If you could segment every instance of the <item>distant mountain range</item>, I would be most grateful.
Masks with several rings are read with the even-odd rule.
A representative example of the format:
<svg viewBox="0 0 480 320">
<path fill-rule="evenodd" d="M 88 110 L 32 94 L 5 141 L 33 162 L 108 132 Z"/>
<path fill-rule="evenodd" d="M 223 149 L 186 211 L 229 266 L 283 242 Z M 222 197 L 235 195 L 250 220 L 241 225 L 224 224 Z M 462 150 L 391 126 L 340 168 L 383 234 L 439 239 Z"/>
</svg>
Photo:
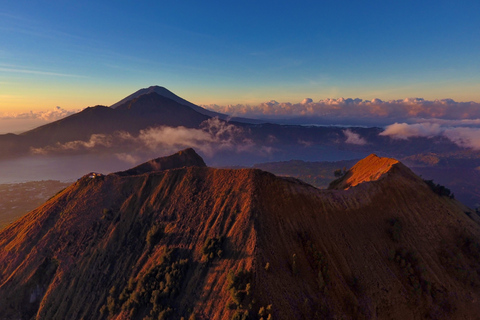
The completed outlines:
<svg viewBox="0 0 480 320">
<path fill-rule="evenodd" d="M 104 137 L 118 133 L 127 133 L 137 138 L 143 129 L 163 127 L 178 127 L 202 129 L 210 133 L 207 121 L 215 117 L 225 122 L 230 116 L 208 111 L 177 96 L 163 87 L 153 86 L 136 92 L 109 107 L 102 106 L 90 107 L 76 114 L 18 135 L 10 134 L 0 135 L 0 147 L 2 151 L 0 157 L 7 158 L 30 154 L 41 151 L 51 153 L 74 153 L 79 151 L 71 146 L 85 141 L 89 152 L 112 152 L 120 150 L 129 151 L 128 142 L 118 137 Z M 459 151 L 461 148 L 445 138 L 413 138 L 409 140 L 396 140 L 380 135 L 382 128 L 350 128 L 282 125 L 271 123 L 257 123 L 253 120 L 234 118 L 227 123 L 237 129 L 235 135 L 240 137 L 241 144 L 251 143 L 250 155 L 237 154 L 230 157 L 223 153 L 228 159 L 229 165 L 232 159 L 237 159 L 238 164 L 258 160 L 289 160 L 295 157 L 305 160 L 336 160 L 358 158 L 373 152 L 399 157 L 409 156 L 422 152 L 434 152 L 439 153 Z M 88 142 L 101 135 L 109 142 L 93 144 Z M 246 150 L 239 145 L 240 150 Z"/>
<path fill-rule="evenodd" d="M 370 155 L 343 174 L 329 190 L 319 190 L 299 180 L 279 177 L 257 169 L 216 169 L 205 166 L 203 159 L 191 148 L 168 157 L 152 160 L 129 170 L 107 175 L 88 174 L 27 215 L 0 231 L 0 319 L 223 319 L 475 319 L 480 311 L 480 220 L 478 215 L 450 197 L 440 194 L 399 161 Z"/>
</svg>

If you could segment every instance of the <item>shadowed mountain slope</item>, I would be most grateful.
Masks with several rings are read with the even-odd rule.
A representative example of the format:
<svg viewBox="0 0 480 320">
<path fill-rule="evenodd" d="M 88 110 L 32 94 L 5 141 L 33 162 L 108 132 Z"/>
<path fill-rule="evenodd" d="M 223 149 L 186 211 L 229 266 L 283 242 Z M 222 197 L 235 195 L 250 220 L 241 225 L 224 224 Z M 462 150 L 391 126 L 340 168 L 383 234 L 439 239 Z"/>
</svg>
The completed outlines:
<svg viewBox="0 0 480 320">
<path fill-rule="evenodd" d="M 176 127 L 181 126 L 189 128 L 198 128 L 203 121 L 210 119 L 207 115 L 202 114 L 189 107 L 154 92 L 150 92 L 128 101 L 120 105 L 115 109 L 103 106 L 89 107 L 78 113 L 23 133 L 19 135 L 10 134 L 0 135 L 0 147 L 2 151 L 0 158 L 5 158 L 29 154 L 32 148 L 40 148 L 50 146 L 54 149 L 62 144 L 69 143 L 74 144 L 79 141 L 87 143 L 93 138 L 111 135 L 116 132 L 126 132 L 136 136 L 140 131 L 153 127 L 165 126 Z M 57 148 L 64 153 L 75 152 L 72 148 Z"/>
<path fill-rule="evenodd" d="M 218 117 L 222 118 L 227 116 L 226 115 L 215 112 L 210 111 L 200 107 L 178 96 L 172 92 L 165 88 L 160 86 L 149 86 L 151 87 L 141 89 L 110 106 L 111 108 L 115 109 L 126 103 L 139 97 L 143 95 L 148 95 L 146 94 L 154 93 L 172 100 L 182 105 L 187 106 L 200 113 L 207 116 L 212 117 Z"/>
<path fill-rule="evenodd" d="M 224 120 L 231 119 L 234 121 L 237 121 L 247 123 L 263 123 L 266 121 L 252 119 L 235 117 L 205 109 L 190 102 L 178 96 L 164 87 L 158 86 L 150 86 L 150 87 L 141 89 L 112 105 L 110 107 L 115 109 L 129 101 L 133 100 L 141 96 L 146 94 L 155 93 L 159 95 L 170 99 L 182 105 L 187 106 L 199 113 L 205 115 L 209 117 L 217 117 Z"/>
<path fill-rule="evenodd" d="M 185 167 L 193 166 L 202 167 L 206 167 L 206 165 L 202 158 L 191 148 L 189 148 L 167 157 L 163 157 L 151 160 L 147 162 L 128 170 L 115 173 L 118 175 L 137 175 L 157 171 L 161 171 L 171 169 L 175 169 Z"/>
<path fill-rule="evenodd" d="M 151 93 L 142 95 L 116 107 L 114 110 L 124 113 L 134 118 L 137 117 L 141 119 L 142 123 L 137 123 L 140 129 L 150 126 L 161 125 L 174 126 L 197 127 L 202 122 L 210 118 L 211 117 L 200 113 L 188 106 L 179 103 L 171 99 L 158 94 L 158 93 L 153 92 Z"/>
<path fill-rule="evenodd" d="M 168 98 L 159 95 L 155 92 L 143 95 L 120 105 L 115 109 L 103 106 L 89 107 L 78 113 L 68 117 L 26 132 L 21 135 L 30 141 L 35 146 L 52 144 L 78 140 L 88 140 L 92 134 L 108 134 L 117 131 L 124 131 L 137 134 L 140 130 L 155 126 L 175 126 L 196 127 L 209 118 L 208 116 L 200 114 L 189 107 L 180 104 Z"/>
<path fill-rule="evenodd" d="M 262 171 L 250 169 L 232 170 L 185 166 L 181 161 L 170 170 L 157 171 L 155 165 L 144 165 L 156 171 L 140 170 L 133 175 L 112 174 L 95 178 L 84 177 L 49 201 L 0 232 L 0 303 L 3 319 L 179 319 L 194 314 L 199 319 L 241 319 L 247 312 L 249 319 L 265 319 L 271 314 L 274 319 L 459 319 L 476 317 L 479 311 L 480 265 L 479 226 L 457 201 L 434 194 L 422 180 L 393 161 L 381 161 L 371 156 L 357 166 L 369 167 L 369 178 L 347 190 L 319 190 L 301 182 L 283 179 Z M 186 159 L 196 159 L 194 152 L 186 150 Z"/>
</svg>

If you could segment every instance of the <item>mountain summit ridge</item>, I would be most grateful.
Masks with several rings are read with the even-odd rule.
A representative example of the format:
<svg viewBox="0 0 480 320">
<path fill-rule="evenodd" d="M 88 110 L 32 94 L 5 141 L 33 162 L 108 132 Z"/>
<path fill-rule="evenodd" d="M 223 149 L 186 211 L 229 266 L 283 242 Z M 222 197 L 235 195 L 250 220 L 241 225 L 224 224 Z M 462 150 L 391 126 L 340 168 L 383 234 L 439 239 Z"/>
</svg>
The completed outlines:
<svg viewBox="0 0 480 320">
<path fill-rule="evenodd" d="M 348 189 L 367 182 L 376 181 L 389 174 L 391 175 L 394 171 L 398 175 L 400 175 L 404 178 L 411 178 L 416 176 L 411 170 L 396 159 L 385 157 L 379 157 L 375 154 L 370 154 L 369 156 L 359 161 L 340 178 L 332 182 L 329 188 L 332 189 Z"/>
<path fill-rule="evenodd" d="M 204 160 L 197 154 L 193 148 L 187 148 L 176 153 L 170 156 L 164 157 L 160 157 L 149 161 L 128 170 L 114 173 L 121 176 L 130 175 L 135 175 L 148 173 L 157 171 L 161 171 L 180 168 L 185 167 L 195 166 L 200 167 L 206 167 Z"/>
</svg>

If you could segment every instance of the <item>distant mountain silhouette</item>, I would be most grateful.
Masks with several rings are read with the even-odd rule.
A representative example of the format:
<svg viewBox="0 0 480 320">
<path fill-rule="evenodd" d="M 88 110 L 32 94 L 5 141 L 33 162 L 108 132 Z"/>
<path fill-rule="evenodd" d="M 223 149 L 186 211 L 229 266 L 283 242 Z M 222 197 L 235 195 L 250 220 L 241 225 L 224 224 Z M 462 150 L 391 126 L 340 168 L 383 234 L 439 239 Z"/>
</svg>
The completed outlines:
<svg viewBox="0 0 480 320">
<path fill-rule="evenodd" d="M 206 109 L 196 105 L 178 96 L 172 92 L 165 88 L 160 86 L 150 86 L 150 87 L 141 89 L 112 105 L 110 107 L 115 109 L 127 102 L 137 98 L 143 95 L 152 93 L 156 93 L 161 96 L 168 98 L 182 105 L 187 106 L 200 113 L 207 116 L 212 117 L 216 117 L 220 119 L 240 122 L 247 123 L 264 123 L 265 121 L 261 120 L 251 119 L 239 117 L 233 117 L 229 115 L 224 114 L 212 111 Z"/>
<path fill-rule="evenodd" d="M 427 184 L 396 160 L 369 156 L 346 173 L 347 181 L 354 181 L 347 190 L 320 190 L 297 180 L 285 179 L 257 169 L 217 169 L 205 167 L 194 150 L 188 149 L 170 157 L 154 160 L 124 173 L 85 176 L 32 212 L 0 231 L 0 319 L 189 319 L 419 319 L 473 319 L 480 313 L 480 232 L 479 217 L 454 200 L 434 193 Z"/>
<path fill-rule="evenodd" d="M 155 126 L 174 126 L 197 127 L 210 117 L 199 113 L 187 106 L 178 103 L 168 98 L 153 92 L 138 97 L 128 101 L 114 109 L 102 106 L 90 107 L 76 114 L 32 130 L 26 132 L 20 135 L 34 141 L 39 145 L 78 140 L 87 140 L 92 134 L 107 133 L 111 133 L 115 131 L 123 131 L 135 133 L 142 129 Z"/>
<path fill-rule="evenodd" d="M 223 118 L 228 116 L 226 115 L 210 111 L 200 107 L 176 95 L 172 92 L 165 88 L 160 86 L 149 86 L 151 87 L 141 89 L 112 105 L 109 107 L 115 109 L 122 105 L 143 95 L 146 95 L 151 93 L 155 93 L 159 95 L 172 100 L 182 105 L 187 106 L 200 113 L 206 115 L 210 117 L 218 117 Z"/>
<path fill-rule="evenodd" d="M 190 107 L 178 103 L 155 92 L 151 92 L 132 99 L 116 107 L 115 109 L 103 106 L 89 107 L 78 113 L 17 135 L 12 134 L 0 135 L 0 147 L 2 151 L 0 157 L 5 158 L 28 154 L 32 148 L 36 148 L 56 145 L 74 141 L 88 141 L 95 134 L 109 134 L 122 131 L 136 135 L 141 130 L 153 127 L 162 126 L 198 128 L 203 121 L 210 119 L 209 116 L 199 113 Z"/>
</svg>

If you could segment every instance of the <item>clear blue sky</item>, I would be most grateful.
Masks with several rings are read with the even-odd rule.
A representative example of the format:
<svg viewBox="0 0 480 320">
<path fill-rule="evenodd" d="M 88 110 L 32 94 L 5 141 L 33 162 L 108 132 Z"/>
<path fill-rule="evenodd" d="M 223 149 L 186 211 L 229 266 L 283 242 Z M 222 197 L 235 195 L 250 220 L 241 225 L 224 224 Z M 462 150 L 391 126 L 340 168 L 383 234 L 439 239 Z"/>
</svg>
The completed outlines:
<svg viewBox="0 0 480 320">
<path fill-rule="evenodd" d="M 160 85 L 197 104 L 257 103 L 274 99 L 281 102 L 298 102 L 307 97 L 317 100 L 326 98 L 401 99 L 408 97 L 422 97 L 426 99 L 452 98 L 458 101 L 480 101 L 480 0 L 454 1 L 234 1 L 69 1 L 63 0 L 27 1 L 2 1 L 0 6 L 0 112 L 58 107 L 69 109 L 98 104 L 110 105 L 138 89 L 152 85 Z"/>
</svg>

